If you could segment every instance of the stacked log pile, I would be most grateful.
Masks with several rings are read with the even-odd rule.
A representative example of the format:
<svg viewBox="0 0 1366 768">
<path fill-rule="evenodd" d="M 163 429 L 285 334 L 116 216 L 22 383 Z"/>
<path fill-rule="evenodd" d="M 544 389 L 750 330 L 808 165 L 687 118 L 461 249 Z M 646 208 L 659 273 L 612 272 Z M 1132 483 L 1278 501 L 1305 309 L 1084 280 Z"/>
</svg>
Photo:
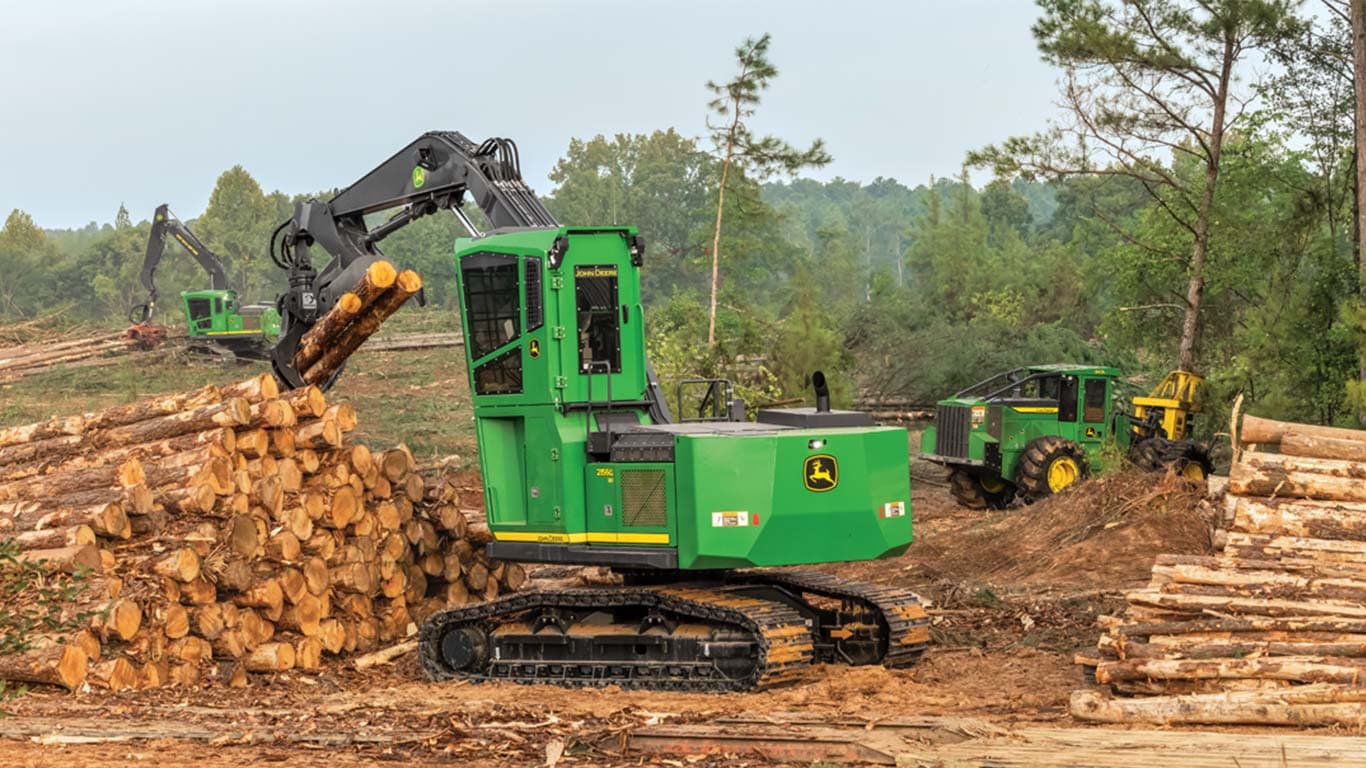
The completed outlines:
<svg viewBox="0 0 1366 768">
<path fill-rule="evenodd" d="M 62 685 L 72 689 L 87 684 L 115 689 L 214 680 L 242 684 L 249 674 L 318 668 L 324 656 L 364 652 L 408 635 L 430 612 L 518 589 L 527 578 L 519 565 L 489 561 L 481 551 L 489 538 L 481 510 L 459 506 L 459 489 L 448 483 L 425 481 L 406 447 L 377 452 L 347 439 L 358 419 L 348 402 L 330 403 L 315 385 L 283 393 L 268 373 L 234 384 L 163 396 L 106 410 L 0 430 L 0 539 L 15 539 L 24 557 L 63 570 L 89 569 L 87 587 L 68 607 L 68 615 L 95 616 L 75 635 L 38 638 L 32 650 L 0 658 L 0 679 Z M 350 322 L 324 316 L 331 339 L 306 334 L 300 353 L 313 356 L 298 368 L 310 380 L 326 380 L 340 363 L 337 344 L 358 345 L 383 320 L 365 306 L 390 313 L 421 285 L 388 268 L 388 282 L 362 301 L 338 303 Z M 369 278 L 386 274 L 373 268 L 358 291 L 371 291 Z"/>
<path fill-rule="evenodd" d="M 1106 722 L 1183 723 L 1333 724 L 1366 722 L 1366 572 L 1366 432 L 1272 421 L 1249 416 L 1243 420 L 1239 454 L 1233 465 L 1224 502 L 1227 531 L 1223 550 L 1213 557 L 1160 556 L 1146 588 L 1128 594 L 1125 616 L 1105 618 L 1096 656 L 1078 660 L 1095 669 L 1095 681 L 1109 690 L 1078 691 L 1071 702 L 1075 717 Z"/>
<path fill-rule="evenodd" d="M 7 381 L 49 371 L 59 366 L 72 367 L 84 367 L 94 365 L 106 365 L 118 362 L 118 356 L 140 347 L 123 333 L 113 333 L 79 338 L 37 342 L 0 348 L 0 381 Z"/>
</svg>

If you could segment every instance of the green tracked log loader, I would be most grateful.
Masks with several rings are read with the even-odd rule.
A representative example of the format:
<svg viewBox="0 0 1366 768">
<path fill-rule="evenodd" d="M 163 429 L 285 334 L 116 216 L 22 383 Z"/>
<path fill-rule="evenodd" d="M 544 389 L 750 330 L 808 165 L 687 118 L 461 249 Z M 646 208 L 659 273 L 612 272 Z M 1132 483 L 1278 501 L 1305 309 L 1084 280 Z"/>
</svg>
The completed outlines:
<svg viewBox="0 0 1366 768">
<path fill-rule="evenodd" d="M 728 402 L 726 380 L 697 381 L 700 403 L 673 418 L 646 356 L 640 279 L 645 243 L 634 227 L 565 226 L 557 222 L 521 179 L 515 144 L 504 138 L 475 143 L 456 132 L 424 134 L 333 199 L 302 202 L 272 241 L 272 256 L 289 269 L 291 292 L 282 297 L 284 331 L 272 357 L 277 378 L 288 388 L 304 385 L 293 363 L 300 338 L 379 257 L 379 240 L 419 217 L 448 209 L 471 234 L 455 243 L 454 258 L 491 542 L 486 555 L 496 560 L 610 566 L 622 575 L 622 586 L 525 592 L 437 613 L 421 627 L 420 663 L 431 678 L 709 691 L 754 689 L 790 682 L 812 663 L 910 665 L 930 640 L 926 615 L 914 594 L 904 589 L 859 583 L 822 571 L 770 570 L 766 567 L 884 559 L 901 555 L 912 541 L 905 430 L 875 426 L 866 414 L 831 409 L 823 377 L 815 373 L 816 407 L 762 410 L 755 422 L 745 421 L 743 402 Z M 483 232 L 461 208 L 468 198 L 477 204 L 491 228 Z M 374 226 L 366 217 L 392 208 L 398 212 Z M 318 271 L 314 253 L 332 258 Z"/>
</svg>

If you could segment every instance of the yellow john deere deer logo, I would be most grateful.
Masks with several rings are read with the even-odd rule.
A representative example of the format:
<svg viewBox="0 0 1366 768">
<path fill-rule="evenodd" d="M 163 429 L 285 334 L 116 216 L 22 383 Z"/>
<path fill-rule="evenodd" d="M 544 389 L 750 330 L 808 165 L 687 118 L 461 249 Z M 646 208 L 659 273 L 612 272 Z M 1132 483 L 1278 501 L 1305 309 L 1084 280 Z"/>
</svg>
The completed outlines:
<svg viewBox="0 0 1366 768">
<path fill-rule="evenodd" d="M 807 489 L 814 492 L 824 492 L 834 489 L 838 483 L 838 465 L 836 460 L 832 455 L 821 454 L 808 457 L 805 461 L 804 468 L 804 482 Z"/>
</svg>

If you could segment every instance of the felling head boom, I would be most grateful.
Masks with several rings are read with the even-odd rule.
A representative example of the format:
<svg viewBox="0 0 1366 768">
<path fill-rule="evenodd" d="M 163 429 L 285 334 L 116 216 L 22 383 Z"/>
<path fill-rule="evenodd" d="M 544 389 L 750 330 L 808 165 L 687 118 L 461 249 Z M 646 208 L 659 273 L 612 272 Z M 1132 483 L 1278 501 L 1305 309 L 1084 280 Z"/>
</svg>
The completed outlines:
<svg viewBox="0 0 1366 768">
<path fill-rule="evenodd" d="M 295 370 L 294 359 L 301 335 L 345 293 L 358 283 L 368 266 L 384 256 L 378 247 L 379 241 L 417 219 L 446 208 L 454 213 L 474 237 L 482 234 L 462 209 L 468 194 L 495 230 L 514 228 L 551 228 L 559 225 L 522 180 L 516 146 L 511 140 L 495 138 L 476 144 L 458 132 L 437 131 L 424 134 L 329 201 L 311 200 L 297 204 L 292 218 L 279 226 L 272 237 L 271 254 L 277 265 L 289 272 L 289 291 L 280 298 L 283 334 L 272 356 L 276 377 L 289 388 L 303 386 L 302 372 Z M 365 222 L 365 215 L 401 207 L 399 212 L 373 229 Z M 333 257 L 319 272 L 313 264 L 312 250 L 316 245 Z"/>
<path fill-rule="evenodd" d="M 134 307 L 130 315 L 130 320 L 135 323 L 149 323 L 154 317 L 158 292 L 155 283 L 155 273 L 165 253 L 166 238 L 169 234 L 195 259 L 210 277 L 210 288 L 215 291 L 230 290 L 225 265 L 198 237 L 171 212 L 168 205 L 163 203 L 155 210 L 140 277 L 141 284 L 148 292 L 147 302 Z"/>
</svg>

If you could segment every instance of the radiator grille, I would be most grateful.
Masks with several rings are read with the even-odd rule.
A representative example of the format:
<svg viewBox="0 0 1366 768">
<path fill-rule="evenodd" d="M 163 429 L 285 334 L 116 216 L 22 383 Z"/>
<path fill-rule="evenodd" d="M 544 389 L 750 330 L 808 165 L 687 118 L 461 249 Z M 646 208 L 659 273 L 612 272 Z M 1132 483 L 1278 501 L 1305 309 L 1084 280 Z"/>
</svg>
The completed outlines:
<svg viewBox="0 0 1366 768">
<path fill-rule="evenodd" d="M 667 492 L 665 480 L 666 472 L 660 468 L 649 470 L 621 470 L 620 475 L 623 511 L 622 524 L 627 527 L 662 527 L 667 525 Z"/>
<path fill-rule="evenodd" d="M 966 458 L 968 454 L 970 423 L 970 408 L 965 406 L 938 406 L 936 414 L 936 455 L 959 458 Z"/>
</svg>

